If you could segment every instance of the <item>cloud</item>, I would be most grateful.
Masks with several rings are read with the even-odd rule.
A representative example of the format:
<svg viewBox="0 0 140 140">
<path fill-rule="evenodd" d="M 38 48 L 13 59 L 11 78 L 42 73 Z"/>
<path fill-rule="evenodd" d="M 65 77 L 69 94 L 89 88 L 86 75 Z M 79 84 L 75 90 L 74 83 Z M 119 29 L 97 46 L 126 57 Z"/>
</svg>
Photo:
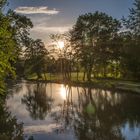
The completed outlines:
<svg viewBox="0 0 140 140">
<path fill-rule="evenodd" d="M 16 13 L 25 14 L 45 14 L 52 15 L 57 14 L 61 11 L 59 11 L 55 9 L 48 9 L 48 7 L 44 6 L 40 6 L 42 7 L 18 7 L 14 10 Z"/>
</svg>

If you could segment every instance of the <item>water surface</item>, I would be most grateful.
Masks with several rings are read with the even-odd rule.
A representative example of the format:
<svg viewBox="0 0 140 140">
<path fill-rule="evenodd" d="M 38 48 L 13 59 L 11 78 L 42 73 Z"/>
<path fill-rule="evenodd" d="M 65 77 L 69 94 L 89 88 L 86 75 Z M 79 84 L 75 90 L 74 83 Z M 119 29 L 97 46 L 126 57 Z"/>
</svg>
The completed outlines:
<svg viewBox="0 0 140 140">
<path fill-rule="evenodd" d="M 25 81 L 17 84 L 11 89 L 9 91 L 9 95 L 7 99 L 7 106 L 12 115 L 16 117 L 19 122 L 23 122 L 24 132 L 24 138 L 27 139 L 32 136 L 33 140 L 94 140 L 140 140 L 140 97 L 139 95 L 114 92 L 106 90 L 90 88 L 74 87 L 60 84 L 56 84 L 48 83 L 49 84 L 41 83 L 30 83 Z"/>
</svg>

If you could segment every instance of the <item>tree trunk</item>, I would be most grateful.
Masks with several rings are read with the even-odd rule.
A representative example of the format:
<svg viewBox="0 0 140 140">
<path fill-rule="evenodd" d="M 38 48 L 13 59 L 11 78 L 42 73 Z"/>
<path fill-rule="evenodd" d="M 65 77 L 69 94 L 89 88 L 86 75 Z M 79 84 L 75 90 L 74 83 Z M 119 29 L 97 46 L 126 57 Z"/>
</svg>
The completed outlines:
<svg viewBox="0 0 140 140">
<path fill-rule="evenodd" d="M 91 80 L 91 76 L 92 68 L 90 67 L 87 73 L 87 79 L 90 83 Z"/>
<path fill-rule="evenodd" d="M 84 70 L 83 79 L 83 81 L 85 81 L 86 71 L 87 70 Z"/>
</svg>

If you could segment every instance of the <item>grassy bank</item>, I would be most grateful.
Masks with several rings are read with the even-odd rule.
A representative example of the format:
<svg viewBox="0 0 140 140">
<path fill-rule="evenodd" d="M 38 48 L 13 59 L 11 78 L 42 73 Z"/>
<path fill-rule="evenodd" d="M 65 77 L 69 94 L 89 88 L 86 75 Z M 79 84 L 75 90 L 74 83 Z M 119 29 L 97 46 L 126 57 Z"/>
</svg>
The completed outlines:
<svg viewBox="0 0 140 140">
<path fill-rule="evenodd" d="M 56 83 L 71 84 L 73 86 L 79 86 L 99 88 L 115 90 L 128 91 L 126 92 L 139 93 L 140 95 L 140 82 L 129 81 L 117 79 L 92 79 L 91 83 L 90 81 L 89 83 L 85 78 L 85 81 L 83 81 L 83 73 L 79 73 L 79 77 L 77 81 L 76 74 L 77 73 L 72 73 L 71 78 L 71 80 L 63 80 L 63 76 L 59 74 L 55 74 L 51 75 L 47 73 L 45 76 L 43 74 L 42 77 L 43 78 L 37 79 L 37 76 L 34 74 L 27 77 L 27 80 L 32 81 L 49 82 Z"/>
</svg>

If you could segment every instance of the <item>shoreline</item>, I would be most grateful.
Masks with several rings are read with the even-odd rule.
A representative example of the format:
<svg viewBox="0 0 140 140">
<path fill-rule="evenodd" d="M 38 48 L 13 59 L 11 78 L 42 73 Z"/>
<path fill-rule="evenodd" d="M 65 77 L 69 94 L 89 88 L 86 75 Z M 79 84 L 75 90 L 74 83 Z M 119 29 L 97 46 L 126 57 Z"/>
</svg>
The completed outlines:
<svg viewBox="0 0 140 140">
<path fill-rule="evenodd" d="M 133 81 L 126 81 L 128 82 L 122 81 L 105 80 L 91 81 L 92 82 L 84 81 L 70 81 L 54 80 L 44 80 L 28 79 L 24 79 L 27 81 L 34 82 L 49 83 L 65 84 L 67 85 L 74 86 L 94 88 L 98 88 L 106 90 L 110 90 L 115 91 L 113 90 L 127 92 L 127 93 L 131 93 L 140 94 L 140 83 L 138 83 L 136 82 L 135 84 L 131 83 Z"/>
</svg>

